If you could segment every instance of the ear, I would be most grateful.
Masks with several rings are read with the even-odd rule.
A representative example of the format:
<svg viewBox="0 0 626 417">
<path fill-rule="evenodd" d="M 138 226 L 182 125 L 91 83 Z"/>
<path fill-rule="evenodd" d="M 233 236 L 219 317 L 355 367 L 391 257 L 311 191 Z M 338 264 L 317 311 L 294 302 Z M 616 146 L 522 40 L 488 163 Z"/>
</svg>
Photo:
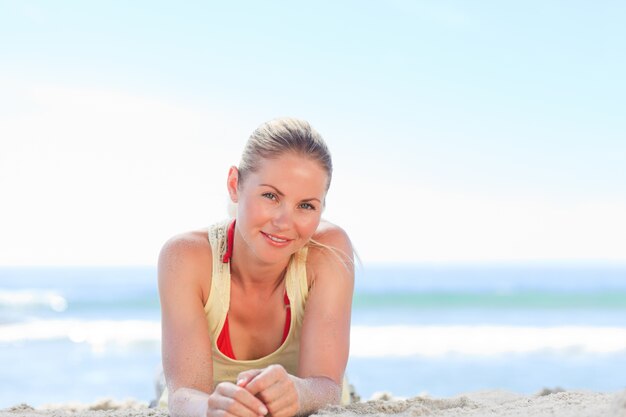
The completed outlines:
<svg viewBox="0 0 626 417">
<path fill-rule="evenodd" d="M 238 189 L 239 177 L 238 168 L 234 166 L 231 166 L 228 173 L 227 183 L 227 187 L 231 201 L 234 203 L 238 203 Z"/>
</svg>

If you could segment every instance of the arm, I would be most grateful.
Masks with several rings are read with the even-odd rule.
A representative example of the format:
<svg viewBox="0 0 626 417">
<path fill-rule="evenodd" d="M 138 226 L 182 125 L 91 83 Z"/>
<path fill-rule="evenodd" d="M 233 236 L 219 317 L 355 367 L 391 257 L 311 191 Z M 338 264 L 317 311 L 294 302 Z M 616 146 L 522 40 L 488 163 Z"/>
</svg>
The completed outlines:
<svg viewBox="0 0 626 417">
<path fill-rule="evenodd" d="M 325 225 L 314 238 L 321 243 L 336 249 L 336 253 L 331 253 L 328 249 L 315 247 L 310 249 L 307 270 L 314 283 L 308 297 L 301 337 L 299 370 L 297 376 L 288 375 L 282 366 L 274 365 L 262 370 L 252 370 L 240 374 L 241 385 L 264 401 L 273 417 L 283 417 L 295 415 L 307 415 L 329 404 L 339 404 L 344 372 L 348 357 L 351 307 L 354 279 L 354 273 L 352 257 L 352 247 L 346 234 L 336 226 Z"/>
<path fill-rule="evenodd" d="M 208 392 L 212 392 L 212 363 L 210 359 L 210 343 L 203 310 L 203 296 L 200 278 L 207 271 L 200 267 L 200 260 L 208 255 L 203 254 L 201 242 L 192 234 L 186 234 L 171 239 L 164 245 L 159 256 L 158 269 L 159 292 L 161 304 L 162 338 L 162 360 L 169 393 L 168 408 L 172 416 L 183 415 L 205 416 L 208 404 Z M 210 258 L 210 252 L 205 250 Z"/>
<path fill-rule="evenodd" d="M 308 298 L 302 332 L 299 375 L 302 380 L 299 384 L 300 405 L 299 414 L 307 414 L 328 404 L 339 404 L 345 369 L 348 360 L 352 298 L 354 287 L 354 272 L 353 249 L 347 234 L 337 226 L 327 224 L 315 238 L 321 243 L 335 249 L 335 253 L 330 253 L 328 249 L 320 248 L 312 248 L 310 252 L 311 261 L 311 274 L 314 281 Z"/>
<path fill-rule="evenodd" d="M 160 254 L 158 267 L 159 287 L 162 315 L 162 351 L 163 365 L 169 392 L 168 408 L 171 416 L 193 416 L 204 417 L 216 413 L 221 415 L 228 414 L 244 417 L 257 417 L 263 404 L 243 389 L 233 384 L 223 383 L 214 389 L 212 379 L 211 345 L 204 308 L 204 302 L 208 297 L 212 264 L 211 249 L 205 235 L 190 233 L 172 239 L 165 244 Z"/>
</svg>

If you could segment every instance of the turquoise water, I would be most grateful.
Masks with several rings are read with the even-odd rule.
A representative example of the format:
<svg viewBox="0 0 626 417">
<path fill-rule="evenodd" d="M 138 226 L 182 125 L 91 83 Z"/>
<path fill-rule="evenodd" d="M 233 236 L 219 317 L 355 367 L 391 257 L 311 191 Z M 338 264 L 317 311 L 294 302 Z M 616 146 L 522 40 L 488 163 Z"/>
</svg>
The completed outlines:
<svg viewBox="0 0 626 417">
<path fill-rule="evenodd" d="M 366 399 L 376 391 L 390 391 L 397 395 L 409 396 L 424 392 L 443 397 L 471 390 L 497 388 L 532 393 L 546 386 L 609 391 L 626 388 L 626 265 L 483 265 L 479 266 L 370 266 L 358 270 L 353 310 L 351 352 L 347 375 Z M 155 268 L 0 268 L 0 409 L 23 401 L 34 405 L 73 401 L 93 401 L 101 397 L 132 398 L 148 401 L 153 398 L 153 381 L 160 363 L 160 335 L 159 310 Z"/>
<path fill-rule="evenodd" d="M 476 308 L 498 310 L 523 309 L 569 309 L 576 310 L 587 309 L 610 310 L 622 310 L 626 308 L 626 291 L 600 291 L 592 293 L 560 293 L 553 291 L 546 292 L 534 291 L 522 291 L 515 293 L 502 294 L 498 293 L 482 293 L 474 294 L 447 292 L 431 292 L 415 293 L 397 292 L 356 294 L 353 305 L 355 309 L 372 309 L 405 308 L 414 310 L 418 312 L 425 309 L 444 309 Z"/>
</svg>

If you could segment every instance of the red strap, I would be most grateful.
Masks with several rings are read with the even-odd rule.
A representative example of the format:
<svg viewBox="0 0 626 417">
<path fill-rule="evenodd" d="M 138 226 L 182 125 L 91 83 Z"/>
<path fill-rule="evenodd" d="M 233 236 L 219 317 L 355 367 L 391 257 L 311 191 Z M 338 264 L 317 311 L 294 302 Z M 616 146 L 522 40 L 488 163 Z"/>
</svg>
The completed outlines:
<svg viewBox="0 0 626 417">
<path fill-rule="evenodd" d="M 230 260 L 232 256 L 234 240 L 234 236 L 235 226 L 236 220 L 232 220 L 234 221 L 229 225 L 227 232 L 227 249 L 224 255 L 223 256 L 222 262 L 227 264 Z"/>
</svg>

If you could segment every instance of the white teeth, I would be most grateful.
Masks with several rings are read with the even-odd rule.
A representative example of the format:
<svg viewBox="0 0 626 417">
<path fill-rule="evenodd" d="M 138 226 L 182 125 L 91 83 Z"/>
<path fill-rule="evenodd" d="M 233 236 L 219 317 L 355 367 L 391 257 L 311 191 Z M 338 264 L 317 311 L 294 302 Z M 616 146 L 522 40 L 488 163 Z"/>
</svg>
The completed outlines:
<svg viewBox="0 0 626 417">
<path fill-rule="evenodd" d="M 287 240 L 278 238 L 268 234 L 265 235 L 270 238 L 272 240 L 276 242 L 281 243 L 287 242 Z"/>
</svg>

